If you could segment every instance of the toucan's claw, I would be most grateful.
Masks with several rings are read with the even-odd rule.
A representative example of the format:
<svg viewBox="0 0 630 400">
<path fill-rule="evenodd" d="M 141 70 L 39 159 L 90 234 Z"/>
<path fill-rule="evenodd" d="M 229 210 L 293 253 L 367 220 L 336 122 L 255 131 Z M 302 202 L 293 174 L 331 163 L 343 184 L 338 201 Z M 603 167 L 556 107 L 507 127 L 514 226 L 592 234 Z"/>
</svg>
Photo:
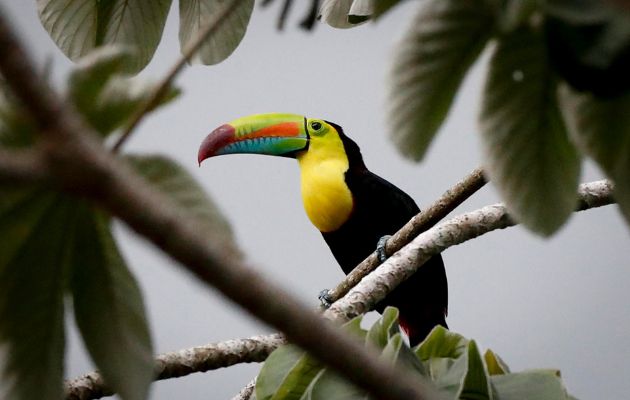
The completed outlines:
<svg viewBox="0 0 630 400">
<path fill-rule="evenodd" d="M 327 309 L 332 305 L 333 301 L 329 294 L 329 290 L 328 289 L 324 289 L 319 293 L 318 298 L 320 301 L 323 308 Z"/>
<path fill-rule="evenodd" d="M 388 256 L 386 253 L 386 246 L 387 242 L 391 237 L 391 235 L 383 235 L 379 240 L 377 244 L 377 248 L 376 250 L 378 258 L 381 263 L 385 262 L 387 260 Z"/>
</svg>

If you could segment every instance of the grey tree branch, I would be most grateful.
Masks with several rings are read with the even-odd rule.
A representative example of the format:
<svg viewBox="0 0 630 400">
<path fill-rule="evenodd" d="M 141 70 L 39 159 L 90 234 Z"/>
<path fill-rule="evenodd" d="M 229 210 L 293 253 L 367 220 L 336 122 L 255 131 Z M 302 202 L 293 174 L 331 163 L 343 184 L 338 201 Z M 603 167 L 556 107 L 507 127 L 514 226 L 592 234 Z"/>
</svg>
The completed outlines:
<svg viewBox="0 0 630 400">
<path fill-rule="evenodd" d="M 477 168 L 446 192 L 436 201 L 426 209 L 415 216 L 388 240 L 385 247 L 386 255 L 394 254 L 419 234 L 435 225 L 474 193 L 486 184 L 482 168 Z M 328 294 L 333 303 L 345 295 L 353 287 L 380 264 L 375 251 L 363 261 L 334 288 Z"/>
<path fill-rule="evenodd" d="M 257 272 L 249 265 L 236 258 L 212 240 L 213 236 L 196 221 L 189 218 L 165 197 L 150 186 L 122 162 L 100 145 L 95 134 L 68 105 L 63 102 L 35 72 L 31 61 L 9 27 L 4 12 L 0 10 L 0 70 L 9 86 L 40 128 L 40 140 L 44 145 L 46 166 L 53 178 L 53 183 L 63 190 L 89 199 L 125 223 L 175 260 L 186 270 L 207 284 L 213 286 L 252 315 L 286 334 L 288 340 L 303 348 L 316 358 L 377 398 L 385 398 L 399 400 L 436 398 L 434 388 L 408 371 L 381 361 L 373 349 L 367 349 L 321 317 L 288 292 Z"/>
<path fill-rule="evenodd" d="M 325 312 L 323 316 L 338 320 L 344 320 L 368 311 L 371 305 L 375 304 L 398 284 L 412 274 L 406 270 L 417 270 L 423 262 L 429 259 L 434 251 L 440 251 L 494 230 L 514 225 L 510 219 L 504 206 L 499 203 L 454 218 L 445 222 L 422 235 L 422 239 L 412 241 L 414 247 L 405 247 L 390 259 L 401 258 L 402 262 L 396 261 L 394 268 L 400 268 L 406 271 L 392 273 L 383 269 L 389 260 L 369 276 L 372 281 L 368 287 L 359 286 Z M 285 336 L 278 334 L 251 337 L 254 353 L 251 357 L 238 351 L 206 351 L 204 347 L 184 350 L 174 353 L 179 356 L 166 358 L 160 356 L 158 360 L 173 364 L 168 368 L 176 370 L 185 367 L 186 374 L 196 372 L 195 365 L 199 365 L 199 372 L 244 362 L 264 361 L 265 355 L 286 342 Z M 576 210 L 584 210 L 614 203 L 612 196 L 613 187 L 609 181 L 603 180 L 583 184 L 578 188 L 579 202 Z M 83 390 L 79 388 L 71 389 L 76 386 L 89 387 L 94 394 L 84 397 L 69 397 L 69 399 L 79 399 L 98 398 L 102 392 L 102 381 L 95 381 L 95 372 L 67 383 L 68 390 Z M 255 379 L 247 384 L 232 400 L 241 400 L 248 399 L 254 389 Z M 227 348 L 222 343 L 206 346 L 212 348 Z M 237 341 L 228 341 L 227 349 L 233 343 L 237 346 L 245 346 Z M 159 380 L 183 375 L 167 376 L 160 374 Z M 373 294 L 380 290 L 380 294 Z M 202 349 L 200 353 L 195 349 Z"/>
<path fill-rule="evenodd" d="M 256 378 L 252 379 L 248 384 L 243 387 L 239 393 L 232 398 L 232 400 L 249 400 L 254 392 L 255 388 Z"/>
<path fill-rule="evenodd" d="M 479 189 L 486 183 L 481 168 L 477 168 L 447 191 L 435 202 L 424 211 L 414 217 L 389 240 L 387 248 L 389 254 L 399 250 L 421 232 L 429 228 L 443 218 Z M 67 397 L 71 399 L 81 399 L 97 398 L 104 395 L 102 378 L 96 373 L 92 372 L 82 377 L 74 379 L 66 383 L 66 388 L 70 394 L 79 393 L 83 396 Z M 364 261 L 334 289 L 335 300 L 344 295 L 366 275 L 375 269 L 378 265 L 377 257 L 373 254 Z M 193 355 L 192 357 L 171 359 L 173 369 L 183 365 L 192 370 L 188 373 L 208 371 L 204 367 L 210 360 L 200 355 Z M 273 345 L 272 350 L 287 342 L 283 335 L 276 334 L 258 337 L 264 339 Z M 252 379 L 232 400 L 245 399 L 251 396 L 256 380 Z M 205 353 L 204 354 L 220 358 L 226 357 L 221 352 Z M 191 354 L 196 348 L 180 351 L 185 354 Z M 234 360 L 234 363 L 247 362 L 247 361 Z M 166 377 L 158 377 L 158 379 L 166 379 Z"/>
<path fill-rule="evenodd" d="M 176 77 L 206 41 L 222 26 L 225 21 L 236 9 L 241 4 L 243 0 L 234 0 L 219 13 L 215 18 L 208 22 L 200 32 L 197 37 L 183 52 L 182 57 L 173 65 L 168 73 L 162 80 L 154 92 L 141 108 L 136 112 L 127 126 L 112 148 L 113 153 L 118 152 L 122 146 L 135 130 L 147 113 L 158 105 L 170 88 Z"/>
<path fill-rule="evenodd" d="M 388 259 L 373 272 L 364 278 L 341 299 L 334 303 L 323 315 L 337 321 L 345 321 L 368 311 L 398 285 L 409 277 L 432 256 L 441 252 L 447 248 L 464 242 L 494 230 L 509 227 L 517 224 L 509 216 L 506 207 L 502 204 L 495 204 L 455 217 L 436 226 L 422 233 Z M 614 203 L 612 194 L 614 186 L 607 180 L 601 180 L 580 185 L 578 190 L 579 200 L 576 210 L 582 210 Z"/>
<path fill-rule="evenodd" d="M 235 339 L 158 355 L 155 368 L 156 380 L 161 380 L 185 376 L 197 372 L 203 372 L 242 363 L 261 362 L 265 360 L 272 351 L 284 342 L 284 337 L 278 333 L 270 335 L 263 335 L 242 339 Z M 106 385 L 101 375 L 96 371 L 65 382 L 66 400 L 82 400 L 95 399 L 115 394 Z"/>
</svg>

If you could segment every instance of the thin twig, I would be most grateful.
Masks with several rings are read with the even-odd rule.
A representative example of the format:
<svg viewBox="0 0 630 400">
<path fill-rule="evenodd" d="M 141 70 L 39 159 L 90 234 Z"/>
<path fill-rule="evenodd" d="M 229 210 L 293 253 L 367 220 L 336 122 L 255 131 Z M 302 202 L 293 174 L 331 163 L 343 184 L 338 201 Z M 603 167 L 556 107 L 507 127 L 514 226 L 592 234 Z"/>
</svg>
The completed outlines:
<svg viewBox="0 0 630 400">
<path fill-rule="evenodd" d="M 420 233 L 432 227 L 487 183 L 482 168 L 477 168 L 446 192 L 436 201 L 425 210 L 416 215 L 387 241 L 385 249 L 387 255 L 395 253 L 408 243 Z M 377 267 L 380 263 L 375 251 L 373 252 L 347 275 L 345 279 L 333 289 L 329 291 L 328 296 L 333 302 L 342 297 L 362 279 Z"/>
<path fill-rule="evenodd" d="M 238 394 L 234 396 L 231 400 L 249 400 L 254 392 L 255 388 L 256 380 L 256 378 L 252 379 L 247 385 L 244 386 Z"/>
<path fill-rule="evenodd" d="M 366 348 L 334 325 L 327 322 L 285 289 L 256 271 L 254 267 L 235 257 L 215 240 L 217 233 L 209 232 L 197 221 L 191 218 L 112 154 L 104 150 L 96 135 L 72 109 L 63 102 L 35 72 L 32 61 L 9 28 L 4 12 L 0 13 L 0 70 L 9 86 L 39 127 L 40 139 L 44 144 L 49 172 L 56 177 L 59 188 L 71 194 L 83 196 L 122 221 L 172 258 L 182 267 L 208 285 L 214 287 L 249 313 L 286 334 L 287 339 L 306 350 L 314 357 L 375 397 L 396 400 L 436 398 L 435 388 L 423 379 L 407 370 L 380 359 L 373 349 Z"/>
<path fill-rule="evenodd" d="M 161 380 L 185 376 L 197 372 L 203 372 L 242 363 L 263 362 L 268 355 L 284 341 L 282 335 L 273 334 L 271 335 L 261 335 L 243 339 L 235 339 L 158 355 L 155 360 L 156 368 L 156 380 Z M 81 400 L 96 399 L 114 394 L 113 390 L 107 387 L 101 375 L 97 372 L 92 372 L 65 382 L 66 400 Z"/>
<path fill-rule="evenodd" d="M 235 0 L 226 7 L 213 19 L 209 21 L 199 33 L 196 39 L 188 46 L 183 50 L 183 54 L 177 62 L 173 65 L 168 73 L 157 87 L 153 93 L 134 115 L 124 131 L 118 139 L 112 148 L 112 152 L 117 153 L 149 111 L 157 106 L 167 93 L 177 75 L 182 71 L 184 66 L 188 63 L 209 37 L 215 34 L 216 32 L 243 1 L 244 0 Z"/>
</svg>

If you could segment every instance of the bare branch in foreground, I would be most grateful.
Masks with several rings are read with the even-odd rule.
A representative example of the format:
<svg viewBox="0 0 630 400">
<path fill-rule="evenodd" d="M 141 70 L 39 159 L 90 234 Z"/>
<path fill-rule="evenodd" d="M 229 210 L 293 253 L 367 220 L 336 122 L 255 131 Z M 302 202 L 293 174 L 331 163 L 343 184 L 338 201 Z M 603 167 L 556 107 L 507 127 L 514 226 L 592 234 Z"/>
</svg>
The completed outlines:
<svg viewBox="0 0 630 400">
<path fill-rule="evenodd" d="M 197 372 L 203 372 L 242 363 L 263 362 L 272 351 L 285 342 L 283 336 L 279 334 L 263 335 L 242 339 L 235 339 L 158 355 L 156 359 L 156 380 L 161 380 L 185 376 Z M 82 400 L 95 399 L 115 394 L 107 386 L 98 372 L 93 372 L 65 382 L 66 400 Z"/>
<path fill-rule="evenodd" d="M 44 166 L 41 153 L 37 150 L 14 150 L 10 151 L 0 147 L 0 183 L 31 183 L 42 182 L 49 178 Z"/>
<path fill-rule="evenodd" d="M 4 11 L 0 13 L 0 69 L 10 87 L 40 128 L 40 140 L 44 145 L 46 165 L 57 187 L 92 201 L 119 219 L 179 263 L 185 269 L 207 284 L 213 286 L 252 315 L 286 334 L 287 339 L 304 349 L 314 357 L 375 397 L 396 400 L 428 399 L 437 397 L 434 387 L 406 369 L 384 362 L 373 349 L 368 349 L 314 312 L 300 300 L 278 285 L 255 271 L 252 266 L 243 262 L 213 240 L 217 234 L 209 231 L 174 205 L 169 198 L 156 191 L 120 160 L 102 147 L 95 134 L 68 105 L 63 102 L 35 72 L 33 64 L 10 29 Z"/>
<path fill-rule="evenodd" d="M 416 215 L 387 241 L 385 251 L 387 255 L 396 253 L 420 233 L 432 227 L 487 183 L 481 168 L 477 168 L 446 192 L 425 210 Z M 334 302 L 346 294 L 353 287 L 380 264 L 376 251 L 359 264 L 333 289 L 328 292 L 329 298 Z"/>
<path fill-rule="evenodd" d="M 495 204 L 455 217 L 436 226 L 422 233 L 399 251 L 390 257 L 372 273 L 367 276 L 346 294 L 346 296 L 334 303 L 324 314 L 328 318 L 339 321 L 344 321 L 367 312 L 397 286 L 409 277 L 432 256 L 441 252 L 447 248 L 464 242 L 494 230 L 509 227 L 517 224 L 509 217 L 506 207 L 502 204 Z M 581 210 L 610 204 L 614 202 L 612 194 L 613 190 L 612 184 L 607 180 L 601 180 L 580 185 L 578 190 L 579 202 L 576 209 Z"/>
<path fill-rule="evenodd" d="M 134 131 L 147 113 L 158 105 L 168 91 L 176 77 L 183 69 L 183 68 L 197 52 L 207 39 L 214 35 L 218 29 L 222 26 L 226 19 L 236 10 L 237 6 L 241 4 L 243 0 L 234 0 L 219 13 L 213 20 L 209 21 L 199 33 L 196 39 L 187 48 L 183 50 L 183 54 L 162 80 L 152 95 L 134 115 L 131 121 L 111 149 L 114 153 L 118 152 L 122 146 Z"/>
</svg>

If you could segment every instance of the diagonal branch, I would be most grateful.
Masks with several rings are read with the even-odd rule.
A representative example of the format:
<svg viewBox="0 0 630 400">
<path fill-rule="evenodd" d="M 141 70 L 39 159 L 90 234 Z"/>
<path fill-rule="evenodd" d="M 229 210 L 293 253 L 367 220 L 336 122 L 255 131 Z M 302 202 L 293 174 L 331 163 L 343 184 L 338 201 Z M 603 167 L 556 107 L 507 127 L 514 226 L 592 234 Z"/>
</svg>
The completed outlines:
<svg viewBox="0 0 630 400">
<path fill-rule="evenodd" d="M 441 251 L 486 233 L 514 225 L 503 205 L 498 204 L 489 206 L 455 217 L 424 233 L 394 255 L 367 278 L 372 282 L 368 288 L 363 282 L 323 314 L 329 318 L 344 320 L 369 310 L 369 305 L 377 303 L 397 285 L 414 271 L 436 251 Z M 254 354 L 251 358 L 243 353 L 236 357 L 230 352 L 212 351 L 197 352 L 196 348 L 184 350 L 176 353 L 183 356 L 169 358 L 167 362 L 172 364 L 169 369 L 187 368 L 192 365 L 201 365 L 200 369 L 196 371 L 192 369 L 186 373 L 207 371 L 209 365 L 220 367 L 245 362 L 253 362 L 254 357 L 262 362 L 265 353 L 270 352 L 287 341 L 282 335 L 272 334 L 259 336 L 244 340 L 251 340 L 256 343 L 253 349 Z M 579 196 L 578 211 L 603 206 L 613 203 L 612 194 L 612 186 L 609 181 L 604 180 L 581 184 L 578 192 Z M 233 399 L 248 399 L 253 389 L 254 379 Z M 98 398 L 103 388 L 94 384 L 91 388 L 95 394 L 84 397 L 69 397 L 69 399 L 79 399 Z M 391 279 L 392 273 L 391 268 L 386 266 L 392 262 L 402 271 L 395 271 L 396 278 Z M 67 383 L 68 390 L 78 390 L 72 388 L 81 382 L 79 378 Z M 210 347 L 223 348 L 222 343 L 207 346 Z M 158 379 L 167 379 L 163 375 Z M 91 377 L 96 373 L 85 375 Z"/>
<path fill-rule="evenodd" d="M 44 166 L 42 155 L 40 149 L 18 150 L 10 150 L 0 147 L 0 183 L 33 183 L 45 181 L 49 177 Z"/>
<path fill-rule="evenodd" d="M 0 13 L 0 69 L 10 87 L 39 127 L 46 154 L 46 164 L 58 187 L 69 193 L 86 197 L 125 223 L 179 263 L 179 265 L 205 283 L 214 287 L 249 313 L 286 334 L 288 339 L 375 397 L 395 400 L 426 399 L 435 397 L 435 388 L 409 371 L 397 366 L 392 366 L 380 359 L 373 349 L 367 349 L 347 335 L 338 327 L 327 322 L 289 292 L 255 271 L 251 265 L 237 259 L 211 239 L 214 235 L 204 230 L 201 224 L 191 219 L 112 154 L 104 150 L 93 132 L 72 109 L 63 102 L 35 72 L 32 63 L 8 25 L 5 13 Z"/>
<path fill-rule="evenodd" d="M 425 210 L 416 215 L 387 241 L 385 251 L 387 255 L 394 254 L 419 234 L 433 226 L 445 217 L 478 190 L 486 184 L 482 168 L 476 168 L 462 180 L 444 193 L 441 197 Z M 373 252 L 347 275 L 335 288 L 327 293 L 332 303 L 345 295 L 353 287 L 380 264 L 377 254 Z"/>
<path fill-rule="evenodd" d="M 452 246 L 460 244 L 494 230 L 506 228 L 517 224 L 510 217 L 506 207 L 502 204 L 494 204 L 453 218 L 438 225 L 422 233 L 396 253 L 389 258 L 372 273 L 367 276 L 347 293 L 345 297 L 337 301 L 323 314 L 327 317 L 337 321 L 344 321 L 367 312 L 397 286 L 409 277 L 434 255 L 439 253 Z M 579 200 L 576 210 L 579 211 L 614 203 L 613 196 L 613 185 L 607 180 L 601 180 L 580 185 L 578 190 Z"/>
</svg>

